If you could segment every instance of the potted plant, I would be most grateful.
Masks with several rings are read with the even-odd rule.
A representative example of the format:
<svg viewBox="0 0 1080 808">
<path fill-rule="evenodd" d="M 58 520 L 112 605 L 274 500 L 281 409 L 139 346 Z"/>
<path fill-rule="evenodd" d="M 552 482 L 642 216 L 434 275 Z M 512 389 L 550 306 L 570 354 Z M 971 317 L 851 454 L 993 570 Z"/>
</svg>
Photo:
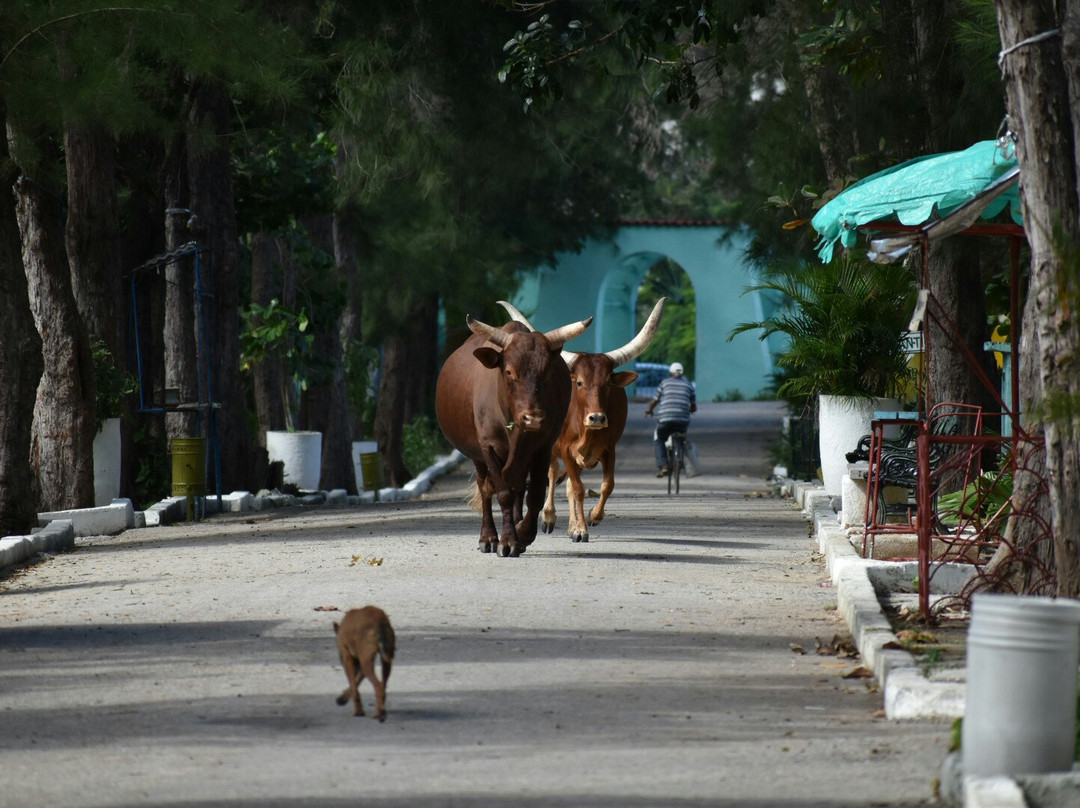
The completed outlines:
<svg viewBox="0 0 1080 808">
<path fill-rule="evenodd" d="M 313 336 L 307 332 L 310 320 L 304 310 L 294 311 L 275 298 L 265 306 L 253 302 L 241 312 L 241 370 L 251 371 L 256 364 L 272 360 L 280 362 L 280 393 L 286 430 L 266 430 L 266 447 L 270 462 L 282 461 L 284 482 L 306 491 L 318 490 L 321 471 L 322 433 L 315 431 L 296 430 L 295 424 L 300 395 L 307 385 L 307 371 L 313 360 Z"/>
<path fill-rule="evenodd" d="M 844 253 L 827 264 L 782 264 L 765 270 L 761 281 L 746 290 L 770 292 L 778 304 L 773 314 L 760 321 L 739 324 L 728 337 L 750 330 L 761 330 L 761 339 L 780 334 L 787 344 L 775 359 L 784 376 L 777 395 L 790 399 L 798 397 L 817 405 L 823 479 L 827 492 L 838 495 L 847 464 L 845 455 L 867 431 L 875 410 L 899 410 L 901 399 L 911 399 L 914 376 L 903 340 L 917 292 L 913 276 L 901 266 L 875 264 Z"/>
<path fill-rule="evenodd" d="M 91 340 L 91 355 L 94 368 L 96 385 L 95 411 L 96 415 L 96 428 L 93 447 L 95 506 L 106 506 L 119 495 L 121 474 L 121 418 L 126 397 L 138 390 L 138 383 L 132 375 L 118 369 L 106 344 L 99 337 Z"/>
</svg>

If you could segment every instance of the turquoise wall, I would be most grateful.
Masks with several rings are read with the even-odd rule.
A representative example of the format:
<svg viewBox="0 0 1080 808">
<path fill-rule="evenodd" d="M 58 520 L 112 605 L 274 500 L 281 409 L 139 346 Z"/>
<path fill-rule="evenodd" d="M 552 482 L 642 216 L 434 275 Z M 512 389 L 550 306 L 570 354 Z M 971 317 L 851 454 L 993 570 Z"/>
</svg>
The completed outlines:
<svg viewBox="0 0 1080 808">
<path fill-rule="evenodd" d="M 699 399 L 704 402 L 737 389 L 745 398 L 754 398 L 769 384 L 773 366 L 766 343 L 759 340 L 757 332 L 743 334 L 728 343 L 727 334 L 738 323 L 763 319 L 763 299 L 756 293 L 742 293 L 754 281 L 742 257 L 748 240 L 745 232 L 717 226 L 634 225 L 621 227 L 610 241 L 589 240 L 580 253 L 559 253 L 554 263 L 526 272 L 514 303 L 539 330 L 547 330 L 578 319 L 595 316 L 593 327 L 566 348 L 583 352 L 601 352 L 622 346 L 634 336 L 637 291 L 649 268 L 666 256 L 687 272 L 696 292 L 697 313 L 696 380 Z M 664 357 L 649 357 L 649 361 L 664 361 Z"/>
</svg>

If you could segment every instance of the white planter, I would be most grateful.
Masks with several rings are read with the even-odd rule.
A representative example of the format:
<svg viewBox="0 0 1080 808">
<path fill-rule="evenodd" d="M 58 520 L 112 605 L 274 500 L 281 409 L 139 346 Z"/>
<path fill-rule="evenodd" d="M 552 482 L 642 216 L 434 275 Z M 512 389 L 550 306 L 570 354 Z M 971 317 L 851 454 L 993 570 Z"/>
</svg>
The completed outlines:
<svg viewBox="0 0 1080 808">
<path fill-rule="evenodd" d="M 974 595 L 967 647 L 967 677 L 962 736 L 962 763 L 964 776 L 988 777 L 1071 770 L 1073 763 L 1076 734 L 1078 667 L 1080 655 L 1080 602 L 1062 599 L 982 593 Z"/>
<path fill-rule="evenodd" d="M 315 431 L 266 431 L 266 447 L 270 462 L 283 461 L 283 482 L 297 486 L 302 491 L 314 491 L 319 490 L 321 471 L 322 433 Z"/>
<path fill-rule="evenodd" d="M 357 491 L 359 492 L 376 490 L 378 486 L 378 466 L 373 464 L 379 463 L 378 446 L 375 441 L 354 441 L 352 445 L 352 454 L 355 472 Z M 368 472 L 369 484 L 365 486 L 364 469 L 366 465 Z"/>
<path fill-rule="evenodd" d="M 101 429 L 95 437 L 93 444 L 94 482 L 94 505 L 98 507 L 108 505 L 119 496 L 121 475 L 121 418 L 116 418 L 106 419 Z"/>
<path fill-rule="evenodd" d="M 875 411 L 894 411 L 899 409 L 901 403 L 896 399 L 874 398 L 870 399 L 839 396 L 821 395 L 819 399 L 819 442 L 824 486 L 827 494 L 838 496 L 842 495 L 842 481 L 847 472 L 848 461 L 845 454 L 854 450 L 860 438 L 870 432 L 870 425 Z"/>
</svg>

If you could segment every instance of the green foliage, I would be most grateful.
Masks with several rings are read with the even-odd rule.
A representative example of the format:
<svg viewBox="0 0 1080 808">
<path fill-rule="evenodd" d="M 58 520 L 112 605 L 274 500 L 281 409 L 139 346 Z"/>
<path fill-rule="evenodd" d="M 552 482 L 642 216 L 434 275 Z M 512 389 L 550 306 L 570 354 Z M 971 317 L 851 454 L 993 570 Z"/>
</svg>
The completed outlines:
<svg viewBox="0 0 1080 808">
<path fill-rule="evenodd" d="M 169 496 L 171 491 L 171 471 L 170 460 L 164 440 L 150 432 L 147 427 L 143 426 L 136 430 L 132 438 L 134 453 L 137 465 L 135 484 L 135 499 L 141 509 L 145 509 Z"/>
<path fill-rule="evenodd" d="M 544 11 L 503 45 L 505 61 L 498 73 L 499 80 L 509 84 L 522 96 L 525 109 L 547 108 L 563 98 L 564 82 L 573 62 L 580 60 L 590 64 L 598 74 L 605 70 L 612 73 L 647 67 L 653 95 L 667 104 L 684 103 L 695 110 L 701 102 L 698 61 L 707 44 L 717 45 L 738 35 L 730 23 L 732 5 L 711 0 L 665 0 L 661 2 L 637 2 L 633 0 L 612 0 L 604 4 L 573 3 L 560 19 L 554 19 L 547 3 L 527 7 L 526 14 Z M 715 72 L 722 66 L 722 60 L 711 64 Z M 612 54 L 618 61 L 612 64 Z"/>
<path fill-rule="evenodd" d="M 736 388 L 732 388 L 725 391 L 714 396 L 713 402 L 739 402 L 745 400 L 745 396 L 742 391 Z"/>
<path fill-rule="evenodd" d="M 366 435 L 374 422 L 375 409 L 377 401 L 377 391 L 373 385 L 373 374 L 379 363 L 379 355 L 377 350 L 363 345 L 357 341 L 351 341 L 344 349 L 344 367 L 346 394 L 350 410 L 354 413 L 359 413 Z"/>
<path fill-rule="evenodd" d="M 240 232 L 271 232 L 295 228 L 298 220 L 308 216 L 332 211 L 334 203 L 334 162 L 335 147 L 325 130 L 312 134 L 273 129 L 252 133 L 246 138 L 237 140 L 233 150 L 234 194 Z"/>
<path fill-rule="evenodd" d="M 448 454 L 450 450 L 445 438 L 433 418 L 426 415 L 418 415 L 408 424 L 404 426 L 402 437 L 403 445 L 402 454 L 405 467 L 416 473 L 432 465 L 437 456 Z"/>
<path fill-rule="evenodd" d="M 962 521 L 980 526 L 989 518 L 996 515 L 1000 518 L 1008 518 L 1011 511 L 1011 499 L 1013 488 L 1013 473 L 1006 471 L 987 471 L 982 473 L 960 491 L 953 492 L 939 497 L 937 511 L 942 520 L 948 524 L 956 524 Z"/>
<path fill-rule="evenodd" d="M 186 123 L 186 113 L 180 108 L 184 94 L 183 81 L 212 78 L 226 82 L 235 101 L 285 101 L 296 97 L 299 75 L 311 66 L 294 29 L 276 19 L 262 4 L 238 0 L 189 0 L 181 7 L 167 0 L 141 0 L 137 3 L 105 4 L 91 0 L 6 0 L 0 7 L 0 95 L 5 99 L 9 118 L 20 132 L 56 133 L 65 122 L 96 126 L 120 135 L 150 135 L 164 142 Z M 32 151 L 37 138 L 21 138 L 18 155 L 23 167 L 40 162 L 42 156 Z"/>
<path fill-rule="evenodd" d="M 306 333 L 309 323 L 305 310 L 294 311 L 281 304 L 275 297 L 266 307 L 254 301 L 241 311 L 242 330 L 240 335 L 241 345 L 241 370 L 250 370 L 252 365 L 273 356 L 283 360 L 288 368 L 295 370 L 300 368 L 311 354 L 312 336 Z"/>
<path fill-rule="evenodd" d="M 240 369 L 249 372 L 254 364 L 273 358 L 282 361 L 283 385 L 282 396 L 288 428 L 293 429 L 296 391 L 306 389 L 309 382 L 309 374 L 314 363 L 313 335 L 307 332 L 310 321 L 304 310 L 295 311 L 281 304 L 276 297 L 265 307 L 254 301 L 240 311 L 241 326 L 240 337 Z"/>
<path fill-rule="evenodd" d="M 915 286 L 911 275 L 901 267 L 874 264 L 843 254 L 828 264 L 781 264 L 767 271 L 763 281 L 747 289 L 781 294 L 788 303 L 763 321 L 738 324 L 728 337 L 758 329 L 762 340 L 775 333 L 788 338 L 788 347 L 775 361 L 787 373 L 778 393 L 782 395 L 811 396 L 817 394 L 872 397 L 901 395 L 913 376 L 900 340 L 914 303 Z"/>
<path fill-rule="evenodd" d="M 523 116 L 519 97 L 496 79 L 490 60 L 506 39 L 507 12 L 484 4 L 366 4 L 361 15 L 339 5 L 336 28 L 351 34 L 337 43 L 341 66 L 334 87 L 337 121 L 333 130 L 339 143 L 339 203 L 354 207 L 367 251 L 361 263 L 365 341 L 372 344 L 410 320 L 419 301 L 438 294 L 449 322 L 463 322 L 465 310 L 474 312 L 515 288 L 517 272 L 579 245 L 584 238 L 619 216 L 618 202 L 640 175 L 621 131 L 629 83 L 614 78 L 603 84 L 588 84 L 576 73 L 563 84 L 564 104 L 544 116 Z"/>
<path fill-rule="evenodd" d="M 637 318 L 638 328 L 642 326 L 660 297 L 668 298 L 658 333 L 645 353 L 640 357 L 640 361 L 669 363 L 677 361 L 683 364 L 686 376 L 692 379 L 696 376 L 696 294 L 689 277 L 683 269 L 667 258 L 652 267 L 646 275 L 638 291 L 637 308 Z"/>
<path fill-rule="evenodd" d="M 125 411 L 124 404 L 126 397 L 138 391 L 138 381 L 134 376 L 117 368 L 110 352 L 104 341 L 95 337 L 91 342 L 91 353 L 94 369 L 96 385 L 95 411 L 96 415 L 96 432 L 99 432 L 107 419 L 121 417 Z"/>
</svg>

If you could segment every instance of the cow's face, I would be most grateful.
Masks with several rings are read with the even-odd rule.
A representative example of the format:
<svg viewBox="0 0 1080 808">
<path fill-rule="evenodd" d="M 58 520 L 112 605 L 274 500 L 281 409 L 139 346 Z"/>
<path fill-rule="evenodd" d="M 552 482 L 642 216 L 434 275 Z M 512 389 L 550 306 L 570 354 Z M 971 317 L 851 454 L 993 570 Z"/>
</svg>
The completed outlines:
<svg viewBox="0 0 1080 808">
<path fill-rule="evenodd" d="M 586 429 L 603 429 L 608 427 L 609 423 L 607 412 L 610 393 L 613 388 L 624 388 L 633 382 L 638 378 L 638 373 L 630 371 L 614 372 L 614 362 L 605 354 L 580 354 L 570 367 L 573 396 L 575 404 L 574 411 L 582 414 L 583 421 L 582 426 Z"/>
<path fill-rule="evenodd" d="M 544 427 L 548 419 L 549 396 L 544 396 L 545 386 L 558 382 L 558 366 L 565 367 L 558 348 L 551 345 L 544 335 L 538 332 L 522 331 L 511 335 L 502 350 L 486 346 L 477 349 L 474 354 L 483 365 L 500 372 L 499 397 L 513 417 L 507 427 L 530 431 L 538 431 Z"/>
</svg>

